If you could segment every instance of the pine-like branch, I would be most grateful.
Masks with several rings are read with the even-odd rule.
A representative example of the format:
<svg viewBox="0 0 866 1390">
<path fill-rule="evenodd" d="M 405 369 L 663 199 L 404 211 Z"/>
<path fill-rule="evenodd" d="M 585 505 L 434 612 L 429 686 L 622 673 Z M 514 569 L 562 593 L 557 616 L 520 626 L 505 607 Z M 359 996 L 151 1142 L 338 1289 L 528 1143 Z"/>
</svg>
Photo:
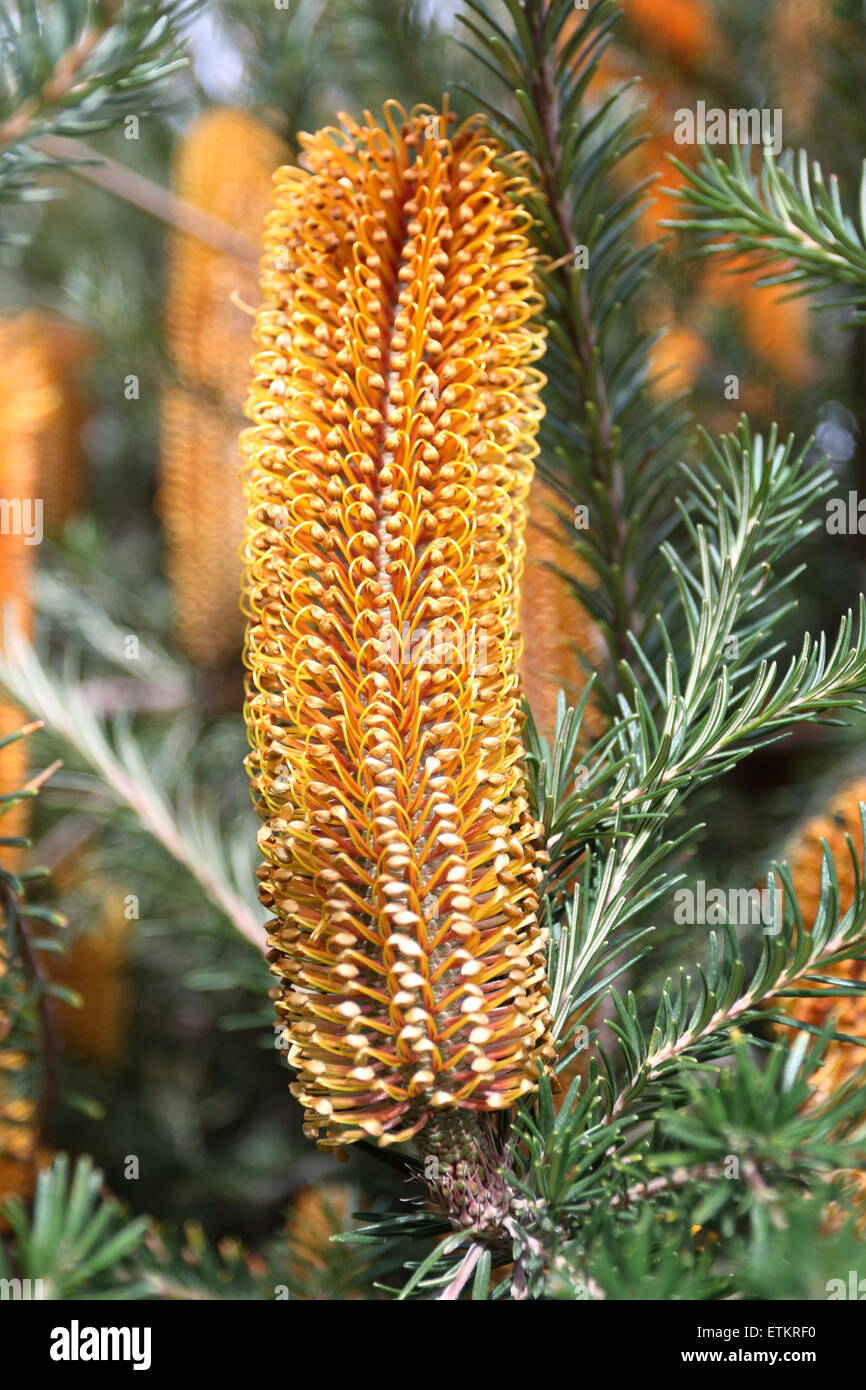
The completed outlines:
<svg viewBox="0 0 866 1390">
<path fill-rule="evenodd" d="M 141 1247 L 147 1225 L 145 1217 L 125 1221 L 119 1203 L 102 1191 L 102 1174 L 85 1155 L 71 1166 L 67 1154 L 59 1154 L 38 1179 L 33 1214 L 28 1213 L 18 1197 L 5 1203 L 5 1212 L 15 1238 L 15 1262 L 14 1267 L 0 1244 L 0 1277 L 31 1281 L 30 1296 L 56 1300 L 72 1299 L 86 1291 L 94 1298 L 133 1299 L 148 1295 L 147 1285 L 116 1277 L 115 1271 Z"/>
<path fill-rule="evenodd" d="M 733 146 L 730 165 L 708 151 L 698 171 L 676 160 L 672 161 L 687 181 L 678 194 L 691 216 L 670 224 L 695 229 L 705 236 L 723 237 L 703 247 L 703 254 L 731 257 L 749 253 L 751 265 L 761 264 L 769 271 L 761 284 L 791 285 L 793 293 L 831 294 L 830 304 L 853 308 L 856 323 L 866 320 L 866 165 L 864 161 L 856 217 L 846 211 L 836 175 L 825 178 L 820 164 L 801 150 L 796 160 L 791 156 L 780 166 L 770 151 L 764 150 L 758 172 L 753 174 L 749 155 Z"/>
<path fill-rule="evenodd" d="M 173 805 L 154 779 L 141 749 L 129 730 L 119 727 L 112 742 L 86 699 L 79 680 L 70 669 L 66 679 L 55 677 L 41 662 L 35 650 L 11 627 L 7 632 L 4 652 L 0 661 L 0 680 L 19 706 L 37 712 L 49 731 L 80 754 L 119 803 L 131 810 L 140 826 L 196 881 L 206 900 L 213 904 L 241 936 L 260 950 L 265 946 L 260 914 L 255 904 L 245 897 L 239 885 L 251 878 L 250 867 L 242 847 L 233 848 L 225 843 L 219 826 L 202 811 L 190 806 L 184 811 Z"/>
<path fill-rule="evenodd" d="M 86 135 L 109 127 L 129 113 L 131 100 L 149 98 L 160 83 L 184 63 L 178 25 L 199 1 L 178 7 L 166 0 L 126 0 L 119 4 L 104 0 L 22 0 L 0 11 L 0 202 L 53 196 L 40 182 L 46 172 L 69 165 L 70 160 L 37 148 L 34 142 L 50 137 Z"/>
</svg>

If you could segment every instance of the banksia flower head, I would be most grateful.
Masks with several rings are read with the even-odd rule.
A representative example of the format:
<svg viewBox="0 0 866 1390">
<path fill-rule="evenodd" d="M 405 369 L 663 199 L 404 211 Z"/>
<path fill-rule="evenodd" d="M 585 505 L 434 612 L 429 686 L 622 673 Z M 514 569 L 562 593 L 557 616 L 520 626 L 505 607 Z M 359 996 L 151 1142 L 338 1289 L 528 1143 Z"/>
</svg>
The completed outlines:
<svg viewBox="0 0 866 1390">
<path fill-rule="evenodd" d="M 712 264 L 707 271 L 704 282 L 704 292 L 708 303 L 733 309 L 747 346 L 787 386 L 798 386 L 809 380 L 815 366 L 809 350 L 810 311 L 804 298 L 786 298 L 784 288 L 777 285 L 760 283 L 764 273 L 753 257 L 742 253 Z"/>
<path fill-rule="evenodd" d="M 370 117 L 302 138 L 308 172 L 283 168 L 276 180 L 277 208 L 268 220 L 255 371 L 244 450 L 249 472 L 246 565 L 249 767 L 261 813 L 262 897 L 275 911 L 271 940 L 279 1012 L 310 1134 L 328 1147 L 370 1136 L 383 1145 L 436 1129 L 458 1150 L 475 1112 L 502 1111 L 531 1089 L 550 1055 L 543 932 L 537 921 L 538 852 L 521 770 L 517 619 L 525 517 L 540 415 L 542 332 L 530 322 L 540 305 L 518 182 L 496 168 L 497 147 L 473 122 L 446 139 L 449 117 L 389 108 L 383 129 Z"/>
<path fill-rule="evenodd" d="M 70 908 L 70 916 L 83 924 L 67 935 L 63 951 L 45 956 L 45 971 L 50 979 L 81 997 L 78 1005 L 59 999 L 55 1001 L 55 1021 L 61 1047 L 75 1056 L 104 1067 L 117 1067 L 122 1061 L 126 1050 L 130 1011 L 129 986 L 129 963 L 131 939 L 135 924 L 125 916 L 125 897 L 104 874 L 88 872 L 86 859 L 79 855 L 53 872 L 52 878 L 56 891 Z"/>
<path fill-rule="evenodd" d="M 346 1246 L 335 1242 L 333 1238 L 352 1229 L 352 1213 L 361 1207 L 360 1193 L 348 1184 L 324 1183 L 319 1186 L 304 1188 L 293 1200 L 285 1225 L 285 1270 L 292 1296 L 295 1300 L 350 1299 L 361 1297 L 357 1287 L 363 1267 L 361 1259 L 349 1257 Z"/>
<path fill-rule="evenodd" d="M 600 636 L 596 627 L 565 576 L 569 574 L 584 584 L 592 584 L 593 575 L 587 562 L 576 554 L 568 540 L 563 505 L 554 488 L 536 476 L 530 492 L 527 538 L 526 572 L 521 607 L 522 652 L 520 667 L 522 690 L 529 703 L 539 732 L 549 740 L 555 733 L 558 690 L 563 689 L 570 704 L 576 703 L 587 681 L 585 661 L 596 666 L 601 656 Z M 590 702 L 584 718 L 584 731 L 600 735 L 602 725 L 599 709 Z"/>
<path fill-rule="evenodd" d="M 706 343 L 701 334 L 687 324 L 672 322 L 653 343 L 650 354 L 650 388 L 655 398 L 664 399 L 678 396 L 692 390 L 708 355 Z"/>
<path fill-rule="evenodd" d="M 32 620 L 32 573 L 37 546 L 41 536 L 38 532 L 40 493 L 40 439 L 56 403 L 48 361 L 33 316 L 25 315 L 0 321 L 0 357 L 5 365 L 0 384 L 0 493 L 9 514 L 0 539 L 0 605 L 11 609 L 16 621 L 28 633 Z"/>
<path fill-rule="evenodd" d="M 788 136 L 789 122 L 799 137 L 809 133 L 822 83 L 822 51 L 834 41 L 843 41 L 844 32 L 838 7 L 826 4 L 824 0 L 780 0 L 770 9 L 767 51 L 770 69 L 779 104 L 784 110 L 786 126 L 786 143 L 793 144 Z"/>
<path fill-rule="evenodd" d="M 254 257 L 247 262 L 232 253 L 232 238 L 240 234 L 255 248 L 270 201 L 271 175 L 286 155 L 280 139 L 247 112 L 218 107 L 203 114 L 184 135 L 174 167 L 174 186 L 184 200 L 225 227 L 227 250 L 220 250 L 186 231 L 176 231 L 170 240 L 167 333 L 177 379 L 163 395 L 159 508 L 166 535 L 168 573 L 172 588 L 176 637 L 193 663 L 213 667 L 239 657 L 243 627 L 237 604 L 245 507 L 238 471 L 238 426 L 248 385 L 247 372 L 251 323 L 240 304 L 254 302 L 257 287 Z"/>
<path fill-rule="evenodd" d="M 38 493 L 43 502 L 45 534 L 55 535 L 80 506 L 85 476 L 82 437 L 88 413 L 87 395 L 82 382 L 82 369 L 95 350 L 94 340 L 82 327 L 61 315 L 40 310 L 26 314 L 26 322 L 43 359 L 53 401 L 38 434 Z"/>
<path fill-rule="evenodd" d="M 859 804 L 866 801 L 866 779 L 858 776 L 842 787 L 823 814 L 812 817 L 794 838 L 786 853 L 798 902 L 806 923 L 815 919 L 820 903 L 825 844 L 830 850 L 839 885 L 839 912 L 844 913 L 853 905 L 857 887 L 857 875 L 848 842 L 849 837 L 861 862 L 864 846 Z M 802 1022 L 821 1029 L 831 1022 L 835 1032 L 866 1039 L 866 995 L 820 997 L 819 993 L 808 998 L 776 1000 L 785 1011 Z M 830 1039 L 821 1064 L 809 1080 L 815 1089 L 808 1105 L 819 1105 L 855 1076 L 864 1063 L 864 1048 L 856 1044 Z M 844 1171 L 854 1200 L 864 1212 L 858 1227 L 866 1234 L 866 1173 L 854 1169 Z M 832 977 L 861 984 L 866 983 L 866 961 L 853 958 L 834 965 Z M 830 1208 L 830 1227 L 839 1215 Z"/>
<path fill-rule="evenodd" d="M 639 44 L 650 52 L 662 55 L 683 71 L 688 72 L 700 69 L 718 58 L 723 46 L 719 29 L 712 9 L 706 0 L 665 0 L 660 4 L 655 0 L 623 0 L 622 7 L 628 23 Z"/>
<path fill-rule="evenodd" d="M 40 460 L 44 430 L 57 404 L 49 367 L 35 315 L 21 315 L 14 319 L 0 320 L 0 360 L 4 364 L 0 379 L 0 499 L 6 511 L 3 533 L 0 537 L 0 644 L 2 648 L 7 617 L 29 636 L 33 619 L 33 574 L 41 528 Z M 25 738 L 11 739 L 27 720 L 13 705 L 0 701 L 0 796 L 16 792 L 26 783 L 29 757 Z M 3 818 L 1 836 L 14 838 L 26 836 L 30 809 L 26 800 L 10 806 Z M 22 850 L 6 848 L 3 853 L 3 866 L 14 871 L 21 866 Z"/>
<path fill-rule="evenodd" d="M 820 900 L 824 842 L 830 850 L 839 882 L 840 913 L 851 907 L 856 891 L 855 871 L 848 845 L 849 835 L 858 856 L 863 854 L 863 838 L 858 804 L 866 799 L 866 779 L 860 777 L 844 786 L 829 805 L 826 814 L 813 817 L 801 830 L 787 852 L 793 882 L 805 921 L 815 920 Z M 866 996 L 814 997 L 780 1001 L 792 1016 L 821 1029 L 832 1015 L 835 1030 L 856 1037 L 866 1037 Z M 856 1044 L 830 1040 L 822 1064 L 812 1078 L 817 1100 L 826 1098 L 864 1063 L 864 1050 Z M 841 980 L 866 981 L 866 961 L 852 959 L 833 966 L 832 974 Z"/>
</svg>

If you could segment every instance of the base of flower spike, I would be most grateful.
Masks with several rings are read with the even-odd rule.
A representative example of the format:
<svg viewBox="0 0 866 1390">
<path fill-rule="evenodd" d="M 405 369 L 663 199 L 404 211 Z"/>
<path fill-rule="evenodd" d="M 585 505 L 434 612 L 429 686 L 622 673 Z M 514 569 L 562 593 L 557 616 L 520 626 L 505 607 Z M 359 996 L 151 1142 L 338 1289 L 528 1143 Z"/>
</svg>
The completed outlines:
<svg viewBox="0 0 866 1390">
<path fill-rule="evenodd" d="M 464 1230 L 486 1241 L 508 1240 L 507 1223 L 513 1211 L 515 1193 L 504 1171 L 506 1161 L 489 1116 L 482 1112 L 451 1110 L 429 1120 L 416 1137 L 416 1143 L 422 1156 L 424 1177 L 438 1206 L 445 1212 L 455 1229 Z"/>
</svg>

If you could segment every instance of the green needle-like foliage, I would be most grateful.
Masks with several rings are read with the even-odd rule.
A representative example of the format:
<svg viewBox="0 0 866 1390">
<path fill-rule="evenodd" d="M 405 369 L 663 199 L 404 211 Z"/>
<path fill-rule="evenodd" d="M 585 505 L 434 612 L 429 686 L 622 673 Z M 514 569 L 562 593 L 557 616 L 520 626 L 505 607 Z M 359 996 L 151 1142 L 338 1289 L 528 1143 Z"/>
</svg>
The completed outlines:
<svg viewBox="0 0 866 1390">
<path fill-rule="evenodd" d="M 148 100 L 156 86 L 185 62 L 178 35 L 178 22 L 196 6 L 138 0 L 124 0 L 120 5 L 88 0 L 19 0 L 0 9 L 0 203 L 52 196 L 41 180 L 47 172 L 71 162 L 38 148 L 35 142 L 48 136 L 80 137 L 105 129 L 129 114 L 133 103 Z"/>
<path fill-rule="evenodd" d="M 18 1198 L 7 1202 L 6 1212 L 15 1240 L 14 1265 L 0 1246 L 0 1278 L 42 1280 L 42 1298 L 59 1300 L 85 1296 L 89 1299 L 127 1299 L 139 1297 L 146 1291 L 142 1284 L 116 1282 L 112 1272 L 140 1246 L 148 1223 L 142 1218 L 126 1221 L 117 1201 L 103 1194 L 102 1175 L 85 1156 L 72 1167 L 66 1154 L 61 1154 L 39 1176 L 32 1214 L 27 1212 Z"/>
<path fill-rule="evenodd" d="M 757 174 L 752 170 L 750 156 L 734 146 L 729 163 L 707 151 L 697 172 L 674 159 L 687 184 L 678 194 L 692 214 L 675 224 L 723 239 L 702 247 L 703 254 L 728 257 L 746 252 L 768 271 L 761 284 L 791 285 L 793 294 L 819 293 L 829 297 L 829 304 L 847 306 L 854 311 L 854 321 L 861 324 L 866 316 L 866 161 L 861 176 L 856 214 L 846 208 L 836 175 L 826 178 L 820 165 L 801 150 L 795 160 L 791 154 L 779 165 L 770 150 L 762 150 Z"/>
</svg>

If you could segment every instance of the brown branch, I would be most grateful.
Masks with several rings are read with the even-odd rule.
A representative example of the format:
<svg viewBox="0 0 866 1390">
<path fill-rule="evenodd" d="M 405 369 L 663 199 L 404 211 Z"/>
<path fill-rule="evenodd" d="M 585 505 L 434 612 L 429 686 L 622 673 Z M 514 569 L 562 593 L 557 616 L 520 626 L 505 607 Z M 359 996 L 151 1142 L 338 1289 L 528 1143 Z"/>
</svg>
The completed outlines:
<svg viewBox="0 0 866 1390">
<path fill-rule="evenodd" d="M 92 27 L 80 34 L 73 45 L 59 56 L 51 76 L 47 79 L 38 95 L 30 95 L 0 123 L 0 145 L 16 143 L 25 138 L 29 127 L 44 107 L 57 104 L 75 90 L 75 79 L 91 54 L 105 31 L 107 20 L 97 27 Z"/>
<path fill-rule="evenodd" d="M 724 1176 L 722 1167 L 718 1164 L 708 1163 L 693 1166 L 676 1168 L 671 1173 L 629 1186 L 624 1193 L 613 1196 L 609 1204 L 610 1209 L 614 1210 L 646 1200 L 662 1193 L 678 1190 L 693 1180 L 710 1180 Z"/>
<path fill-rule="evenodd" d="M 206 243 L 216 250 L 239 261 L 257 266 L 260 254 L 257 245 L 241 233 L 160 185 L 111 158 L 98 153 L 83 141 L 57 136 L 44 136 L 32 142 L 35 148 L 53 158 L 75 162 L 70 165 L 70 172 L 156 218 Z"/>
</svg>

